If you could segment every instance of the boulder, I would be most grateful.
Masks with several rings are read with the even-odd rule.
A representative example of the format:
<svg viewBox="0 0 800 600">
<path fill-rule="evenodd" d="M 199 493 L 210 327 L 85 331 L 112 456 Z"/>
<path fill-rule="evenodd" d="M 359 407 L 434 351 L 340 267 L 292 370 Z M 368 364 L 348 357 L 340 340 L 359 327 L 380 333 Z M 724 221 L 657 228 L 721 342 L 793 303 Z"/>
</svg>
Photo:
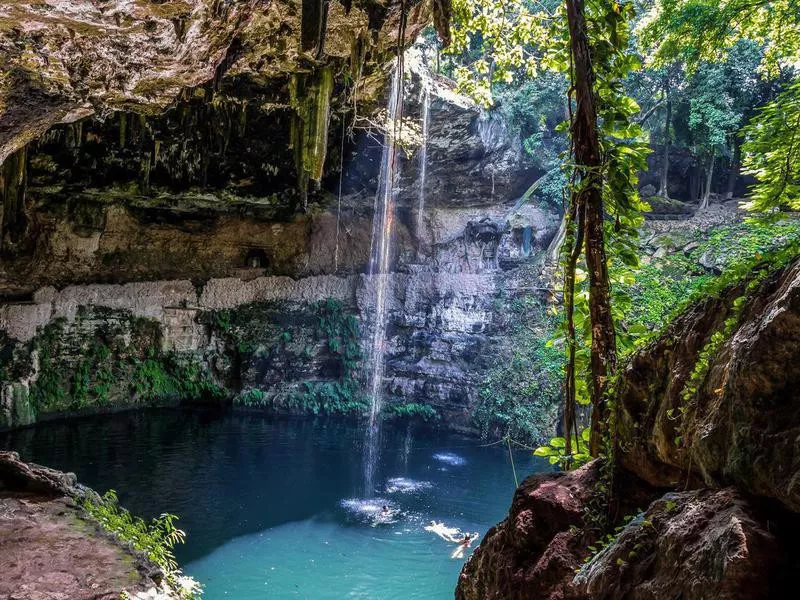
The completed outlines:
<svg viewBox="0 0 800 600">
<path fill-rule="evenodd" d="M 792 367 L 800 361 L 800 259 L 791 264 L 770 276 L 753 291 L 747 291 L 747 282 L 731 287 L 694 305 L 676 319 L 657 340 L 636 354 L 628 363 L 620 379 L 618 397 L 622 410 L 619 423 L 624 452 L 619 453 L 622 465 L 653 485 L 666 487 L 691 480 L 712 487 L 734 484 L 753 494 L 775 498 L 792 511 L 800 511 L 800 390 L 800 370 Z M 700 355 L 717 346 L 708 359 Z M 687 386 L 697 386 L 696 394 L 687 392 Z"/>
<path fill-rule="evenodd" d="M 505 520 L 489 530 L 479 546 L 462 569 L 456 592 L 456 600 L 563 600 L 574 574 L 588 553 L 587 547 L 594 539 L 593 534 L 582 530 L 602 469 L 602 461 L 594 461 L 572 472 L 556 472 L 536 474 L 526 479 L 515 493 L 509 513 Z M 633 511 L 635 506 L 649 504 L 654 492 L 641 481 L 623 474 L 617 481 L 621 500 L 617 511 Z"/>
<path fill-rule="evenodd" d="M 3 451 L 0 455 L 0 493 L 19 492 L 31 493 L 49 496 L 67 496 L 71 497 L 81 495 L 81 491 L 77 486 L 76 476 L 72 473 L 65 473 L 35 464 L 22 461 L 18 453 Z"/>
<path fill-rule="evenodd" d="M 511 600 L 560 598 L 568 578 L 580 565 L 580 538 L 569 528 L 580 528 L 583 523 L 584 510 L 599 476 L 599 462 L 593 462 L 573 472 L 568 473 L 560 472 L 537 474 L 526 479 L 516 491 L 507 518 L 489 530 L 461 572 L 456 593 L 456 600 Z"/>
<path fill-rule="evenodd" d="M 685 600 L 725 600 L 783 598 L 788 580 L 788 556 L 782 544 L 770 530 L 769 522 L 733 487 L 714 490 L 701 490 L 666 494 L 627 525 L 613 542 L 599 552 L 581 568 L 569 586 L 567 598 L 601 600 L 623 599 L 654 600 L 677 598 Z"/>
</svg>

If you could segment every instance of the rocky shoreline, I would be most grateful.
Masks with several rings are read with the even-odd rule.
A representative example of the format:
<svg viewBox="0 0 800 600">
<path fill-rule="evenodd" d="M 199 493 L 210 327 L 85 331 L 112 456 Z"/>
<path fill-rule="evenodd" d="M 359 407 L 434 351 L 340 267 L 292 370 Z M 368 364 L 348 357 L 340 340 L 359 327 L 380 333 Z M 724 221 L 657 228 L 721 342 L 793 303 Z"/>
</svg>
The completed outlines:
<svg viewBox="0 0 800 600">
<path fill-rule="evenodd" d="M 105 530 L 82 508 L 82 502 L 89 498 L 99 499 L 94 491 L 79 484 L 74 474 L 62 472 L 22 461 L 16 452 L 0 452 L 0 597 L 12 600 L 118 600 L 124 592 L 133 598 L 160 590 L 164 579 L 162 570 L 144 555 Z"/>
</svg>

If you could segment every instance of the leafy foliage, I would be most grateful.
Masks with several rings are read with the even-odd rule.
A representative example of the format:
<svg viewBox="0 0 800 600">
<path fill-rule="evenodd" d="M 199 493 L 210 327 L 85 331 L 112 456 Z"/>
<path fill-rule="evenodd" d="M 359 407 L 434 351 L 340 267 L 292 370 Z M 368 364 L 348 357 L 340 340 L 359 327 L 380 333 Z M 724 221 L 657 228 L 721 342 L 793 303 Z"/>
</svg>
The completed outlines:
<svg viewBox="0 0 800 600">
<path fill-rule="evenodd" d="M 224 392 L 201 366 L 197 357 L 161 351 L 161 334 L 158 322 L 135 317 L 124 311 L 95 308 L 81 310 L 73 323 L 68 326 L 64 319 L 57 319 L 42 328 L 34 339 L 18 354 L 28 356 L 34 351 L 38 354 L 39 374 L 31 387 L 30 398 L 37 413 L 78 410 L 131 403 L 154 404 L 203 397 L 221 397 Z"/>
<path fill-rule="evenodd" d="M 151 347 L 145 359 L 141 360 L 137 358 L 132 359 L 135 369 L 131 378 L 131 386 L 139 400 L 148 403 L 163 401 L 177 401 L 203 398 L 218 399 L 225 395 L 225 390 L 213 381 L 194 356 L 184 356 L 174 353 L 160 353 Z"/>
<path fill-rule="evenodd" d="M 535 449 L 534 456 L 547 457 L 551 465 L 558 465 L 565 469 L 577 468 L 590 461 L 592 457 L 589 452 L 589 443 L 591 432 L 589 428 L 584 428 L 581 432 L 579 436 L 571 435 L 571 447 L 572 451 L 569 457 L 566 453 L 566 441 L 564 437 L 556 437 L 549 440 L 546 444 Z"/>
<path fill-rule="evenodd" d="M 519 132 L 522 140 L 522 145 L 534 169 L 542 173 L 554 173 L 546 178 L 536 193 L 544 204 L 552 208 L 561 208 L 564 200 L 564 191 L 567 186 L 567 176 L 562 168 L 564 154 L 568 151 L 568 135 L 556 129 L 564 117 L 564 100 L 568 85 L 562 73 L 544 71 L 532 80 L 523 80 L 517 85 L 504 86 L 497 94 L 500 99 L 500 108 L 512 132 Z"/>
<path fill-rule="evenodd" d="M 555 318 L 548 315 L 545 309 L 539 302 L 529 298 L 514 300 L 511 305 L 512 318 L 515 325 L 509 333 L 507 347 L 498 351 L 498 359 L 488 372 L 478 391 L 478 400 L 471 412 L 471 417 L 484 439 L 498 439 L 509 437 L 521 443 L 541 443 L 552 428 L 562 390 L 561 381 L 564 359 L 562 350 L 546 342 L 558 325 Z"/>
<path fill-rule="evenodd" d="M 399 419 L 413 421 L 417 421 L 425 423 L 434 423 L 440 420 L 440 416 L 436 409 L 430 405 L 411 402 L 403 404 L 392 404 L 386 410 L 388 416 Z"/>
<path fill-rule="evenodd" d="M 92 518 L 122 541 L 130 544 L 135 549 L 143 553 L 162 569 L 171 588 L 182 600 L 195 600 L 203 594 L 199 584 L 184 576 L 179 568 L 174 553 L 174 545 L 185 542 L 185 532 L 176 527 L 177 516 L 167 513 L 162 514 L 149 523 L 138 517 L 134 517 L 130 512 L 120 506 L 116 492 L 111 489 L 99 498 L 88 496 L 81 501 L 81 505 Z"/>
<path fill-rule="evenodd" d="M 623 323 L 626 327 L 639 325 L 648 333 L 636 339 L 637 347 L 652 337 L 691 303 L 716 294 L 760 271 L 780 268 L 800 253 L 800 222 L 795 218 L 788 218 L 777 221 L 750 220 L 717 228 L 702 237 L 695 248 L 688 252 L 676 252 L 642 267 L 636 274 L 636 281 L 626 289 L 634 301 Z M 720 274 L 708 270 L 700 264 L 701 260 L 714 262 Z"/>
<path fill-rule="evenodd" d="M 511 0 L 501 3 L 490 0 L 454 0 L 452 4 L 453 18 L 451 28 L 451 43 L 446 52 L 461 59 L 453 74 L 461 91 L 471 96 L 487 108 L 494 103 L 492 88 L 497 83 L 511 83 L 515 77 L 524 74 L 530 77 L 538 73 L 539 63 L 536 48 L 541 46 L 549 33 L 551 12 L 558 3 L 551 0 L 530 3 L 523 0 Z"/>
<path fill-rule="evenodd" d="M 637 343 L 655 331 L 660 330 L 677 311 L 686 306 L 687 299 L 695 300 L 717 286 L 716 280 L 730 282 L 733 274 L 746 272 L 771 253 L 784 247 L 800 236 L 800 221 L 791 217 L 777 221 L 751 220 L 718 227 L 706 233 L 698 232 L 693 236 L 678 240 L 679 247 L 674 248 L 665 256 L 643 265 L 635 271 L 635 282 L 620 287 L 629 295 L 631 302 L 621 322 L 625 330 L 643 334 L 635 339 Z M 713 264 L 720 274 L 705 267 L 700 263 Z M 692 248 L 684 252 L 680 246 Z"/>
<path fill-rule="evenodd" d="M 337 380 L 307 380 L 287 391 L 270 391 L 254 388 L 246 389 L 236 397 L 235 402 L 243 406 L 286 410 L 306 414 L 334 414 L 353 415 L 362 414 L 368 407 L 367 399 L 361 389 L 358 376 L 362 354 L 360 344 L 360 326 L 358 317 L 347 310 L 341 301 L 332 297 L 309 305 L 305 318 L 311 313 L 315 338 L 324 342 L 328 356 L 333 358 L 332 369 L 337 375 Z M 243 354 L 262 353 L 266 357 L 281 354 L 290 355 L 287 346 L 296 338 L 300 339 L 302 333 L 291 326 L 282 326 L 276 322 L 277 316 L 264 306 L 250 305 L 216 318 L 215 322 L 226 324 L 224 332 Z M 299 356 L 292 355 L 292 360 L 309 361 L 312 356 L 312 349 L 306 345 Z M 273 344 L 267 349 L 263 348 L 264 343 Z"/>
<path fill-rule="evenodd" d="M 773 101 L 761 109 L 756 117 L 744 131 L 744 171 L 757 179 L 758 183 L 753 189 L 750 200 L 746 206 L 751 210 L 764 211 L 784 207 L 800 211 L 800 80 L 790 86 Z"/>
<path fill-rule="evenodd" d="M 785 83 L 796 77 L 795 69 L 800 62 L 800 13 L 796 0 L 723 0 L 659 0 L 642 27 L 642 38 L 646 47 L 651 48 L 651 63 L 661 65 L 680 60 L 701 76 L 706 72 L 724 73 L 710 64 L 730 63 L 744 45 L 761 49 L 758 63 L 738 70 L 738 74 L 750 80 L 757 71 L 766 77 Z M 785 91 L 758 112 L 744 131 L 744 170 L 758 179 L 748 206 L 752 210 L 765 210 L 784 206 L 797 207 L 800 175 L 797 166 L 800 120 L 800 84 L 796 81 L 786 87 Z M 726 77 L 707 87 L 709 93 L 698 99 L 693 123 L 702 125 L 701 130 L 711 143 L 718 143 L 720 135 L 733 133 L 752 107 L 753 102 L 732 106 L 725 98 L 731 88 L 729 81 L 731 74 L 729 69 Z M 745 97 L 749 91 L 744 86 Z"/>
<path fill-rule="evenodd" d="M 663 64 L 679 58 L 690 66 L 695 66 L 704 61 L 719 62 L 730 49 L 741 39 L 750 39 L 766 47 L 762 67 L 766 71 L 779 70 L 783 65 L 800 60 L 800 11 L 795 0 L 657 0 L 642 25 L 642 36 L 645 44 L 653 48 L 653 62 Z"/>
</svg>

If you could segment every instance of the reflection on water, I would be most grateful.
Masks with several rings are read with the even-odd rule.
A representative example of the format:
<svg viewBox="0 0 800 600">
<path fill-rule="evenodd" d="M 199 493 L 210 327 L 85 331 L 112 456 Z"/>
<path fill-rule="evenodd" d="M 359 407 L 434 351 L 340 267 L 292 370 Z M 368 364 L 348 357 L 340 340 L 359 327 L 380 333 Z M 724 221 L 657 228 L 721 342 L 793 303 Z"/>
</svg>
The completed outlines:
<svg viewBox="0 0 800 600">
<path fill-rule="evenodd" d="M 124 413 L 46 424 L 0 436 L 0 446 L 16 449 L 26 459 L 76 473 L 81 481 L 100 491 L 116 488 L 125 507 L 145 517 L 171 512 L 181 516 L 180 526 L 188 532 L 187 545 L 178 548 L 178 557 L 190 573 L 207 585 L 206 599 L 305 598 L 426 599 L 451 598 L 462 561 L 450 559 L 451 545 L 423 529 L 433 519 L 464 530 L 484 532 L 507 512 L 514 485 L 507 451 L 478 447 L 477 441 L 443 434 L 416 434 L 411 444 L 405 427 L 386 426 L 375 481 L 381 497 L 364 502 L 361 464 L 363 432 L 356 424 L 329 419 L 290 420 L 235 413 L 214 415 L 173 409 Z M 527 472 L 549 468 L 526 453 L 514 454 L 518 469 Z"/>
</svg>

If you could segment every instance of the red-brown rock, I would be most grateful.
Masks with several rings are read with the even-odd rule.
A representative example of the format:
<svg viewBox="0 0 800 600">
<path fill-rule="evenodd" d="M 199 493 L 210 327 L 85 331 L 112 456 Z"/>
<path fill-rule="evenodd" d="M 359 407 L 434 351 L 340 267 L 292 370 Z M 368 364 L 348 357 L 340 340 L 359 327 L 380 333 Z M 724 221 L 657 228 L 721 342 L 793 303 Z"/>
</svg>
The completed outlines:
<svg viewBox="0 0 800 600">
<path fill-rule="evenodd" d="M 564 584 L 579 565 L 580 544 L 577 535 L 569 530 L 583 525 L 583 512 L 599 475 L 599 463 L 595 461 L 573 472 L 537 474 L 526 479 L 516 491 L 508 517 L 489 531 L 462 570 L 456 594 L 456 600 L 510 600 L 534 598 L 561 598 Z"/>
<path fill-rule="evenodd" d="M 615 600 L 656 600 L 667 599 L 698 600 L 729 600 L 783 598 L 787 572 L 787 556 L 780 541 L 760 520 L 756 510 L 733 487 L 717 490 L 706 490 L 668 494 L 651 505 L 646 512 L 628 524 L 614 541 L 583 566 L 570 585 L 567 595 L 570 599 Z"/>
</svg>

